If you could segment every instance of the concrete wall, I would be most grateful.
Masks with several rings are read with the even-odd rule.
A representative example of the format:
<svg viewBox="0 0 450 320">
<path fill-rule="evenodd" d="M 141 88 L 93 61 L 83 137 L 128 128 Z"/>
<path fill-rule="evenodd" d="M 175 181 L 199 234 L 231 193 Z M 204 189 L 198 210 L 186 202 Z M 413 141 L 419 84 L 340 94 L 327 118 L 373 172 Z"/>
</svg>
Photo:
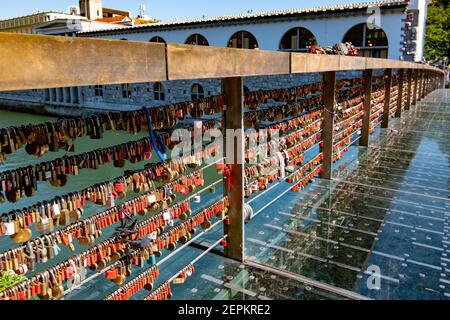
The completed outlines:
<svg viewBox="0 0 450 320">
<path fill-rule="evenodd" d="M 257 39 L 260 49 L 269 50 L 278 50 L 280 42 L 284 34 L 289 30 L 296 27 L 303 27 L 309 29 L 315 36 L 320 45 L 332 45 L 341 41 L 349 29 L 358 24 L 367 22 L 369 16 L 365 13 L 356 13 L 351 16 L 340 17 L 333 15 L 328 15 L 324 18 L 313 17 L 272 20 L 264 20 L 260 22 L 255 22 L 227 24 L 216 24 L 188 27 L 178 27 L 171 30 L 157 31 L 142 31 L 138 29 L 124 30 L 119 33 L 115 30 L 114 35 L 105 36 L 97 35 L 101 38 L 124 39 L 138 41 L 148 41 L 155 36 L 163 37 L 168 43 L 184 43 L 191 34 L 199 33 L 206 37 L 211 46 L 226 46 L 230 38 L 235 32 L 245 30 L 252 33 Z M 11 105 L 11 101 L 18 100 L 22 106 L 27 100 L 31 103 L 29 108 L 35 108 L 37 104 L 48 106 L 52 110 L 60 108 L 63 115 L 68 108 L 70 114 L 75 110 L 127 110 L 139 108 L 143 106 L 155 106 L 191 100 L 191 87 L 195 82 L 203 86 L 205 96 L 216 95 L 220 94 L 220 80 L 216 79 L 202 79 L 204 80 L 174 81 L 163 82 L 165 93 L 165 101 L 154 100 L 153 83 L 131 84 L 131 98 L 124 98 L 121 85 L 103 86 L 103 96 L 96 96 L 94 87 L 59 89 L 6 93 L 0 93 L 0 104 L 6 104 Z M 285 88 L 320 81 L 322 75 L 315 73 L 310 74 L 278 76 L 250 77 L 245 79 L 245 86 L 252 91 L 262 89 Z M 397 10 L 385 10 L 382 14 L 380 23 L 388 38 L 389 51 L 388 56 L 392 59 L 399 59 L 401 55 L 401 42 L 404 36 L 403 27 L 406 14 Z M 412 0 L 411 8 L 420 10 L 421 14 L 426 16 L 426 0 Z M 347 72 L 336 75 L 340 78 L 361 76 L 361 72 Z M 2 103 L 2 97 L 6 102 Z"/>
</svg>

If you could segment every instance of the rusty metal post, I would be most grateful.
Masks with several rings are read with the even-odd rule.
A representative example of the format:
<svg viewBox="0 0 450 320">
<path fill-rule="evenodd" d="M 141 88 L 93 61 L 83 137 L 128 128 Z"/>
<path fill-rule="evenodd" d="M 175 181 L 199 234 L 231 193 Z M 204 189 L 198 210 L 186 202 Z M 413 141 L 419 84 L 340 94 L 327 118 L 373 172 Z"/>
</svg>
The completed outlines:
<svg viewBox="0 0 450 320">
<path fill-rule="evenodd" d="M 363 123 L 360 140 L 359 142 L 360 146 L 368 147 L 369 143 L 370 130 L 371 112 L 372 87 L 373 69 L 367 69 L 363 71 L 364 85 L 364 112 Z"/>
<path fill-rule="evenodd" d="M 397 109 L 395 114 L 395 118 L 396 117 L 400 118 L 402 114 L 403 101 L 404 81 L 404 71 L 403 69 L 399 69 L 398 72 L 399 79 L 398 84 L 398 90 Z"/>
<path fill-rule="evenodd" d="M 407 98 L 405 106 L 405 110 L 410 110 L 412 93 L 412 71 L 413 70 L 409 69 L 407 71 Z"/>
<path fill-rule="evenodd" d="M 324 157 L 322 165 L 322 171 L 320 177 L 324 179 L 331 179 L 332 177 L 333 142 L 334 122 L 335 99 L 336 83 L 336 71 L 332 71 L 323 73 L 324 91 L 323 93 L 325 110 L 323 113 L 323 123 L 322 140 L 323 144 L 321 150 Z"/>
<path fill-rule="evenodd" d="M 226 163 L 230 169 L 232 186 L 225 180 L 224 187 L 224 194 L 229 197 L 230 206 L 228 215 L 230 223 L 225 225 L 224 231 L 228 236 L 227 240 L 228 244 L 225 248 L 225 255 L 229 258 L 243 262 L 244 258 L 244 216 L 243 212 L 244 200 L 244 127 L 243 123 L 244 117 L 244 102 L 243 77 L 233 77 L 222 79 L 222 92 L 227 102 L 227 106 L 224 112 L 224 147 L 226 159 Z"/>
<path fill-rule="evenodd" d="M 386 69 L 385 74 L 385 100 L 383 113 L 382 122 L 381 128 L 388 128 L 389 124 L 389 117 L 390 117 L 389 113 L 391 96 L 392 75 L 392 69 Z"/>
</svg>

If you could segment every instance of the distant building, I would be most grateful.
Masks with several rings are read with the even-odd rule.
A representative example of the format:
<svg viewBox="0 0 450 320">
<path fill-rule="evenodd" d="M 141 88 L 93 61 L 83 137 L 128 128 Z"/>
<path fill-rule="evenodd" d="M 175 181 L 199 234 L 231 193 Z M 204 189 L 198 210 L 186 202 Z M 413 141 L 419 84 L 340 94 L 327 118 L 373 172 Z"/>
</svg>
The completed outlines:
<svg viewBox="0 0 450 320">
<path fill-rule="evenodd" d="M 386 0 L 370 2 L 299 9 L 282 10 L 226 16 L 209 17 L 129 26 L 120 29 L 79 32 L 78 37 L 96 37 L 123 40 L 159 42 L 219 46 L 253 49 L 305 52 L 308 45 L 331 46 L 340 42 L 352 42 L 359 50 L 361 56 L 396 59 L 408 61 L 422 61 L 423 53 L 428 0 Z"/>
<path fill-rule="evenodd" d="M 8 19 L 4 20 L 0 20 L 0 32 L 25 33 L 34 33 L 33 28 L 41 24 L 56 20 L 65 20 L 77 18 L 79 19 L 83 18 L 72 14 L 53 12 L 43 12 L 25 16 Z"/>
<path fill-rule="evenodd" d="M 79 3 L 80 9 L 80 13 L 81 15 L 86 17 L 90 20 L 96 20 L 102 18 L 103 18 L 103 12 L 102 1 L 100 0 L 80 0 Z"/>
</svg>

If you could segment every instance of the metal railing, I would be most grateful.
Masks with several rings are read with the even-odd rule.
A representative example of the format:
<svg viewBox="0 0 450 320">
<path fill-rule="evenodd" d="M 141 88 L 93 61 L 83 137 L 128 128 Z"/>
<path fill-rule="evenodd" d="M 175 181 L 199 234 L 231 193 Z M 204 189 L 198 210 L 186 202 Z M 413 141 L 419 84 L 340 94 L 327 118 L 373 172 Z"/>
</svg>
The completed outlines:
<svg viewBox="0 0 450 320">
<path fill-rule="evenodd" d="M 401 74 L 407 72 L 407 82 L 399 81 L 399 92 L 406 90 L 407 95 L 406 110 L 433 90 L 445 84 L 445 73 L 441 70 L 430 66 L 408 62 L 371 58 L 319 55 L 289 52 L 279 52 L 212 47 L 111 40 L 0 33 L 0 68 L 2 75 L 0 82 L 0 91 L 39 89 L 62 87 L 150 82 L 189 79 L 222 78 L 222 91 L 227 101 L 227 107 L 224 113 L 224 129 L 243 129 L 244 108 L 243 103 L 243 78 L 250 76 L 280 75 L 322 72 L 325 85 L 324 94 L 325 108 L 332 112 L 323 112 L 323 158 L 321 178 L 331 179 L 333 150 L 333 124 L 334 120 L 336 72 L 343 71 L 360 70 L 364 71 L 365 88 L 364 119 L 360 145 L 365 145 L 369 143 L 372 79 L 374 69 L 385 69 L 385 100 L 382 127 L 387 127 L 389 122 L 390 93 L 392 80 L 392 69 L 399 69 Z M 245 152 L 234 152 L 236 158 L 228 159 L 231 175 L 234 182 L 233 188 L 223 188 L 230 201 L 229 217 L 231 223 L 224 228 L 229 240 L 225 252 L 228 257 L 244 261 L 244 219 L 243 215 L 244 197 L 244 159 L 236 159 L 239 153 L 242 157 Z M 401 111 L 395 115 L 401 117 Z"/>
</svg>

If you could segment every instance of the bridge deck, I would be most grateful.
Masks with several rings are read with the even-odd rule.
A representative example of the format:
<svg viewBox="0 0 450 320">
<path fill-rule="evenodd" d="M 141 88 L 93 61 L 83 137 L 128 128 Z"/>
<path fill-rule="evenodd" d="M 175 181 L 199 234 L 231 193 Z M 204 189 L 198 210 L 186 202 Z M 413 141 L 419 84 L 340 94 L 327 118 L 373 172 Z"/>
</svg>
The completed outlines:
<svg viewBox="0 0 450 320">
<path fill-rule="evenodd" d="M 197 272 L 183 285 L 172 288 L 178 299 L 334 299 L 366 297 L 380 299 L 450 299 L 450 196 L 450 90 L 437 90 L 404 114 L 401 119 L 393 119 L 389 129 L 377 129 L 368 148 L 359 147 L 356 142 L 342 160 L 334 164 L 333 181 L 317 180 L 301 193 L 285 192 L 290 185 L 283 183 L 258 197 L 248 200 L 257 215 L 246 227 L 246 254 L 250 264 L 262 264 L 279 270 L 271 271 L 259 265 L 253 268 L 210 253 L 196 267 Z M 65 299 L 102 299 L 106 293 L 116 289 L 115 285 L 100 277 L 69 294 Z M 162 268 L 163 278 L 170 276 L 199 254 L 197 248 L 189 248 Z M 369 266 L 378 267 L 381 273 L 381 289 L 377 290 L 368 289 Z M 205 246 L 216 241 L 223 230 L 218 226 L 202 241 Z M 203 201 L 211 201 L 222 192 L 218 187 L 216 195 L 203 196 Z M 142 299 L 147 293 L 142 291 L 132 299 Z"/>
<path fill-rule="evenodd" d="M 300 275 L 372 298 L 381 299 L 450 299 L 450 191 L 450 90 L 437 90 L 404 114 L 401 119 L 393 119 L 389 129 L 378 129 L 373 137 L 369 148 L 360 147 L 355 144 L 342 160 L 335 164 L 332 181 L 317 180 L 302 193 L 287 193 L 268 206 L 269 199 L 276 199 L 289 185 L 281 185 L 271 190 L 269 195 L 251 201 L 251 205 L 258 214 L 246 230 L 247 237 L 246 252 L 252 261 L 266 264 L 287 272 Z M 367 284 L 370 274 L 369 266 L 381 272 L 381 290 L 370 289 Z"/>
</svg>

